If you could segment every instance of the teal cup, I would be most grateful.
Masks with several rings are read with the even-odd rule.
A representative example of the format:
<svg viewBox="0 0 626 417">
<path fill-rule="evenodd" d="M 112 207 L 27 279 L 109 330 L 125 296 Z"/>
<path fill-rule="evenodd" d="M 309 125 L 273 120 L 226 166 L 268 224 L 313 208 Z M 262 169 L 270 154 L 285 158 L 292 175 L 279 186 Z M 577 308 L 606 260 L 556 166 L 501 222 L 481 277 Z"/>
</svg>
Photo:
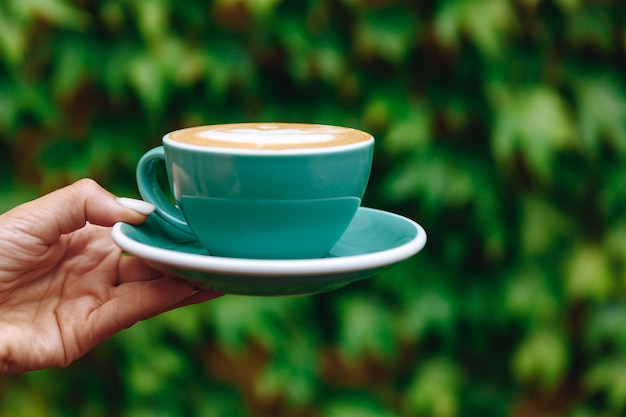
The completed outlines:
<svg viewBox="0 0 626 417">
<path fill-rule="evenodd" d="M 175 227 L 196 237 L 211 256 L 263 259 L 303 259 L 324 257 L 344 233 L 360 206 L 369 178 L 373 156 L 374 140 L 372 136 L 359 130 L 332 126 L 282 123 L 244 123 L 196 127 L 170 132 L 163 137 L 162 145 L 147 152 L 140 160 L 137 167 L 137 182 L 142 198 L 156 206 L 156 214 Z M 171 193 L 161 188 L 157 173 L 164 161 Z"/>
</svg>

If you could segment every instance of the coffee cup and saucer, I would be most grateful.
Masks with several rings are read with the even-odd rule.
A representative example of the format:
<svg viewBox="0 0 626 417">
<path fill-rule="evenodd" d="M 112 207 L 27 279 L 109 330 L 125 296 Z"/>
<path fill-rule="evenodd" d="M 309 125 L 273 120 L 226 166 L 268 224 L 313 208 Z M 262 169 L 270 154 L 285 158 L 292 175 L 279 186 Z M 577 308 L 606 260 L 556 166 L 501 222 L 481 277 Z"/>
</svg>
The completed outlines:
<svg viewBox="0 0 626 417">
<path fill-rule="evenodd" d="M 235 294 L 258 295 L 287 295 L 310 294 L 333 290 L 374 275 L 420 251 L 426 243 L 426 233 L 420 225 L 400 215 L 360 206 L 367 186 L 373 158 L 374 140 L 370 134 L 359 130 L 335 126 L 288 123 L 240 123 L 187 128 L 165 134 L 162 145 L 147 152 L 137 165 L 137 183 L 142 198 L 155 206 L 156 210 L 144 224 L 137 226 L 121 223 L 115 225 L 112 232 L 113 239 L 124 251 L 142 258 L 152 266 L 195 282 L 200 287 Z M 157 171 L 164 161 L 172 197 L 163 191 L 157 177 Z"/>
</svg>

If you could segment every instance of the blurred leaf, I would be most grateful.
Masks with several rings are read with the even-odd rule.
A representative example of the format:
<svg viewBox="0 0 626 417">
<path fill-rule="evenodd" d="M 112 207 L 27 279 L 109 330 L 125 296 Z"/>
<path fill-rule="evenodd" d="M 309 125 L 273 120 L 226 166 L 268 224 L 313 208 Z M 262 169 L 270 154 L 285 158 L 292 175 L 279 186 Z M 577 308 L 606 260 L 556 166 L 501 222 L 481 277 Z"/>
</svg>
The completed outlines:
<svg viewBox="0 0 626 417">
<path fill-rule="evenodd" d="M 89 76 L 89 66 L 94 62 L 86 51 L 90 49 L 90 46 L 79 40 L 72 39 L 71 41 L 64 42 L 60 48 L 56 51 L 56 57 L 55 62 L 57 67 L 52 80 L 52 86 L 59 97 L 66 97 L 76 92 L 81 83 Z"/>
<path fill-rule="evenodd" d="M 8 62 L 12 66 L 16 66 L 23 62 L 26 54 L 28 33 L 28 27 L 24 22 L 12 15 L 8 15 L 4 9 L 0 8 L 0 57 L 5 58 L 2 60 Z"/>
<path fill-rule="evenodd" d="M 235 41 L 224 39 L 222 42 L 209 44 L 204 52 L 205 64 L 206 72 L 205 76 L 210 92 L 218 96 L 224 95 L 230 87 L 251 84 L 254 80 L 254 67 L 245 48 Z"/>
<path fill-rule="evenodd" d="M 394 321 L 388 310 L 383 306 L 374 301 L 354 296 L 345 296 L 338 305 L 337 317 L 338 323 L 338 346 L 343 358 L 350 362 L 358 361 L 364 356 L 370 354 L 381 360 L 389 360 L 397 350 L 397 343 L 393 333 L 394 329 L 390 324 Z"/>
<path fill-rule="evenodd" d="M 582 4 L 582 0 L 555 0 L 555 4 L 556 2 L 560 7 L 566 11 L 571 12 L 575 11 L 580 8 Z"/>
<path fill-rule="evenodd" d="M 166 327 L 168 330 L 182 339 L 189 342 L 200 340 L 204 337 L 203 330 L 203 318 L 206 314 L 206 311 L 203 311 L 202 306 L 189 306 L 183 309 L 178 309 L 170 311 L 160 317 L 160 321 L 163 327 Z"/>
<path fill-rule="evenodd" d="M 514 14 L 509 3 L 501 0 L 471 0 L 467 1 L 445 0 L 439 2 L 440 6 L 435 17 L 435 32 L 438 39 L 443 45 L 457 47 L 463 35 L 469 37 L 487 57 L 494 57 L 501 54 L 504 47 L 502 43 L 508 33 L 515 24 Z"/>
<path fill-rule="evenodd" d="M 143 105 L 148 112 L 154 114 L 162 109 L 165 103 L 166 91 L 166 77 L 161 63 L 150 54 L 142 54 L 132 58 L 128 65 L 128 80 L 139 96 Z"/>
<path fill-rule="evenodd" d="M 622 357 L 614 357 L 601 360 L 585 375 L 584 382 L 591 390 L 605 392 L 608 398 L 608 403 L 611 409 L 623 412 L 626 408 L 626 358 Z"/>
<path fill-rule="evenodd" d="M 572 233 L 574 227 L 570 224 L 570 220 L 567 214 L 554 207 L 547 201 L 537 196 L 528 195 L 522 196 L 520 208 L 521 213 L 520 230 L 520 249 L 525 256 L 549 256 L 551 250 L 560 247 L 573 238 Z"/>
<path fill-rule="evenodd" d="M 536 383 L 543 388 L 552 389 L 562 380 L 566 372 L 570 358 L 567 340 L 553 328 L 544 328 L 531 331 L 517 347 L 513 357 L 512 368 L 514 374 L 517 379 L 526 383 L 532 384 Z"/>
<path fill-rule="evenodd" d="M 140 31 L 145 40 L 149 42 L 160 42 L 168 32 L 168 21 L 170 13 L 168 2 L 160 0 L 152 0 L 150 1 L 137 1 L 129 3 L 134 7 L 138 25 Z"/>
<path fill-rule="evenodd" d="M 410 51 L 412 46 L 416 43 L 420 27 L 418 16 L 411 10 L 404 7 L 395 6 L 364 13 L 357 23 L 355 37 L 356 47 L 362 54 L 378 56 L 383 58 L 392 63 L 400 63 Z"/>
<path fill-rule="evenodd" d="M 581 137 L 587 147 L 597 153 L 603 141 L 607 141 L 621 152 L 626 152 L 626 97 L 620 83 L 615 80 L 603 78 L 584 79 L 577 83 L 576 90 L 578 105 L 578 117 L 581 128 Z"/>
<path fill-rule="evenodd" d="M 86 29 L 91 20 L 89 15 L 85 12 L 69 5 L 65 0 L 21 0 L 18 2 L 12 2 L 17 14 L 33 19 L 38 18 L 48 22 L 62 27 L 80 30 Z"/>
<path fill-rule="evenodd" d="M 293 406 L 306 404 L 311 402 L 315 396 L 318 373 L 316 344 L 305 337 L 291 343 L 289 348 L 281 350 L 267 365 L 255 383 L 255 393 L 261 398 L 265 399 L 284 398 L 287 403 Z"/>
<path fill-rule="evenodd" d="M 277 5 L 284 0 L 243 0 L 243 2 L 246 6 L 252 13 L 255 16 L 261 16 L 270 13 Z M 226 4 L 231 3 L 237 4 L 239 2 L 236 0 L 218 0 L 218 1 Z"/>
<path fill-rule="evenodd" d="M 284 298 L 280 299 L 237 296 L 228 296 L 210 303 L 212 317 L 219 343 L 226 351 L 235 352 L 240 352 L 251 342 L 272 351 L 281 345 L 285 337 L 296 337 L 300 331 L 306 330 L 306 336 L 310 338 L 317 337 L 314 329 L 298 321 L 299 317 L 307 312 L 311 301 L 300 298 Z"/>
<path fill-rule="evenodd" d="M 585 300 L 601 301 L 607 299 L 611 294 L 615 286 L 613 276 L 605 253 L 602 248 L 594 245 L 586 244 L 579 244 L 574 248 L 567 261 L 564 272 L 565 282 L 565 288 L 568 296 L 572 301 Z"/>
<path fill-rule="evenodd" d="M 557 153 L 575 145 L 575 135 L 574 124 L 563 100 L 554 90 L 546 86 L 537 86 L 513 93 L 499 88 L 492 94 L 495 115 L 495 120 L 492 135 L 492 148 L 496 159 L 502 164 L 511 163 L 516 153 L 520 153 L 535 175 L 544 180 L 552 178 L 551 165 Z"/>
<path fill-rule="evenodd" d="M 626 351 L 626 305 L 618 304 L 611 304 L 594 309 L 589 319 L 589 323 L 585 330 L 585 342 L 593 349 L 602 352 L 607 348 L 620 352 Z"/>
<path fill-rule="evenodd" d="M 570 43 L 577 46 L 584 47 L 590 45 L 601 50 L 609 51 L 615 48 L 614 36 L 613 32 L 615 28 L 612 19 L 611 12 L 600 4 L 590 4 L 583 6 L 582 0 L 557 0 L 562 9 L 569 13 L 569 18 L 567 21 L 566 33 Z"/>
<path fill-rule="evenodd" d="M 422 150 L 427 147 L 431 138 L 430 113 L 428 107 L 423 103 L 409 103 L 401 115 L 397 115 L 397 121 L 391 125 L 386 136 L 383 139 L 383 148 L 388 152 L 392 154 L 399 154 L 412 151 L 417 151 Z"/>
<path fill-rule="evenodd" d="M 451 417 L 459 415 L 460 411 L 460 404 L 458 393 L 460 378 L 459 372 L 454 363 L 447 359 L 439 358 L 435 358 L 428 361 L 418 369 L 404 397 L 403 409 L 411 415 L 426 415 L 434 417 Z"/>
<path fill-rule="evenodd" d="M 355 416 L 364 417 L 397 417 L 398 415 L 373 399 L 369 396 L 357 396 L 353 395 L 349 397 L 341 397 L 332 399 L 329 403 L 324 405 L 323 414 L 326 417 L 351 417 Z"/>
<path fill-rule="evenodd" d="M 407 300 L 408 304 L 405 311 L 400 315 L 398 322 L 402 338 L 409 342 L 419 341 L 428 331 L 432 331 L 442 333 L 446 335 L 454 332 L 456 301 L 452 294 L 448 293 L 444 290 L 436 288 L 420 288 L 417 293 L 411 295 Z"/>
<path fill-rule="evenodd" d="M 505 288 L 504 301 L 505 308 L 511 316 L 521 318 L 526 322 L 532 324 L 542 323 L 557 318 L 562 307 L 559 299 L 553 289 L 549 288 L 547 273 L 537 266 L 527 266 L 529 267 L 516 269 L 517 274 L 509 279 Z"/>
</svg>

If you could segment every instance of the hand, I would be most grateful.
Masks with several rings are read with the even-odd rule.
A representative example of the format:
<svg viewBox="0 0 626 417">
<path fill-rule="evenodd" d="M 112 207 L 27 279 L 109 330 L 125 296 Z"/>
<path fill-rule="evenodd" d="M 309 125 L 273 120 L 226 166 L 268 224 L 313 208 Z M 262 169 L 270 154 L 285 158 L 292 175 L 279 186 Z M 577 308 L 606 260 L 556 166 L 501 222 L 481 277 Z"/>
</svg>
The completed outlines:
<svg viewBox="0 0 626 417">
<path fill-rule="evenodd" d="M 121 204 L 115 197 L 91 180 L 82 180 L 72 185 L 20 206 L 0 216 L 0 373 L 17 373 L 54 366 L 65 366 L 84 355 L 98 344 L 137 322 L 175 308 L 208 300 L 221 294 L 209 291 L 194 289 L 193 285 L 150 268 L 140 258 L 123 256 L 110 237 L 110 227 L 118 221 L 136 224 L 145 221 L 146 216 Z"/>
</svg>

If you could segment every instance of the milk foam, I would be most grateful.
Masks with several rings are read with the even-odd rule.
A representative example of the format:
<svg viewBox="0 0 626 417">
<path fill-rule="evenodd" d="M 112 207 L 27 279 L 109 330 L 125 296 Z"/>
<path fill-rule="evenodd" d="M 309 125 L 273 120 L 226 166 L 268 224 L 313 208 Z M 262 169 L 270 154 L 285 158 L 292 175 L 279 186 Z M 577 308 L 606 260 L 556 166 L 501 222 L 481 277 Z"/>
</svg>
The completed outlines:
<svg viewBox="0 0 626 417">
<path fill-rule="evenodd" d="M 262 147 L 264 145 L 286 145 L 311 144 L 335 141 L 336 135 L 343 132 L 339 129 L 328 126 L 319 126 L 314 130 L 310 129 L 282 128 L 276 125 L 268 125 L 270 124 L 246 128 L 240 128 L 234 127 L 230 129 L 217 130 L 209 129 L 197 133 L 198 137 L 210 140 L 214 140 L 232 143 L 238 143 L 257 144 Z"/>
<path fill-rule="evenodd" d="M 200 146 L 234 148 L 242 148 L 262 150 L 279 150 L 317 148 L 331 147 L 356 143 L 372 140 L 371 135 L 355 129 L 335 126 L 310 124 L 286 123 L 242 123 L 192 127 L 172 132 L 168 135 L 172 140 Z"/>
</svg>

